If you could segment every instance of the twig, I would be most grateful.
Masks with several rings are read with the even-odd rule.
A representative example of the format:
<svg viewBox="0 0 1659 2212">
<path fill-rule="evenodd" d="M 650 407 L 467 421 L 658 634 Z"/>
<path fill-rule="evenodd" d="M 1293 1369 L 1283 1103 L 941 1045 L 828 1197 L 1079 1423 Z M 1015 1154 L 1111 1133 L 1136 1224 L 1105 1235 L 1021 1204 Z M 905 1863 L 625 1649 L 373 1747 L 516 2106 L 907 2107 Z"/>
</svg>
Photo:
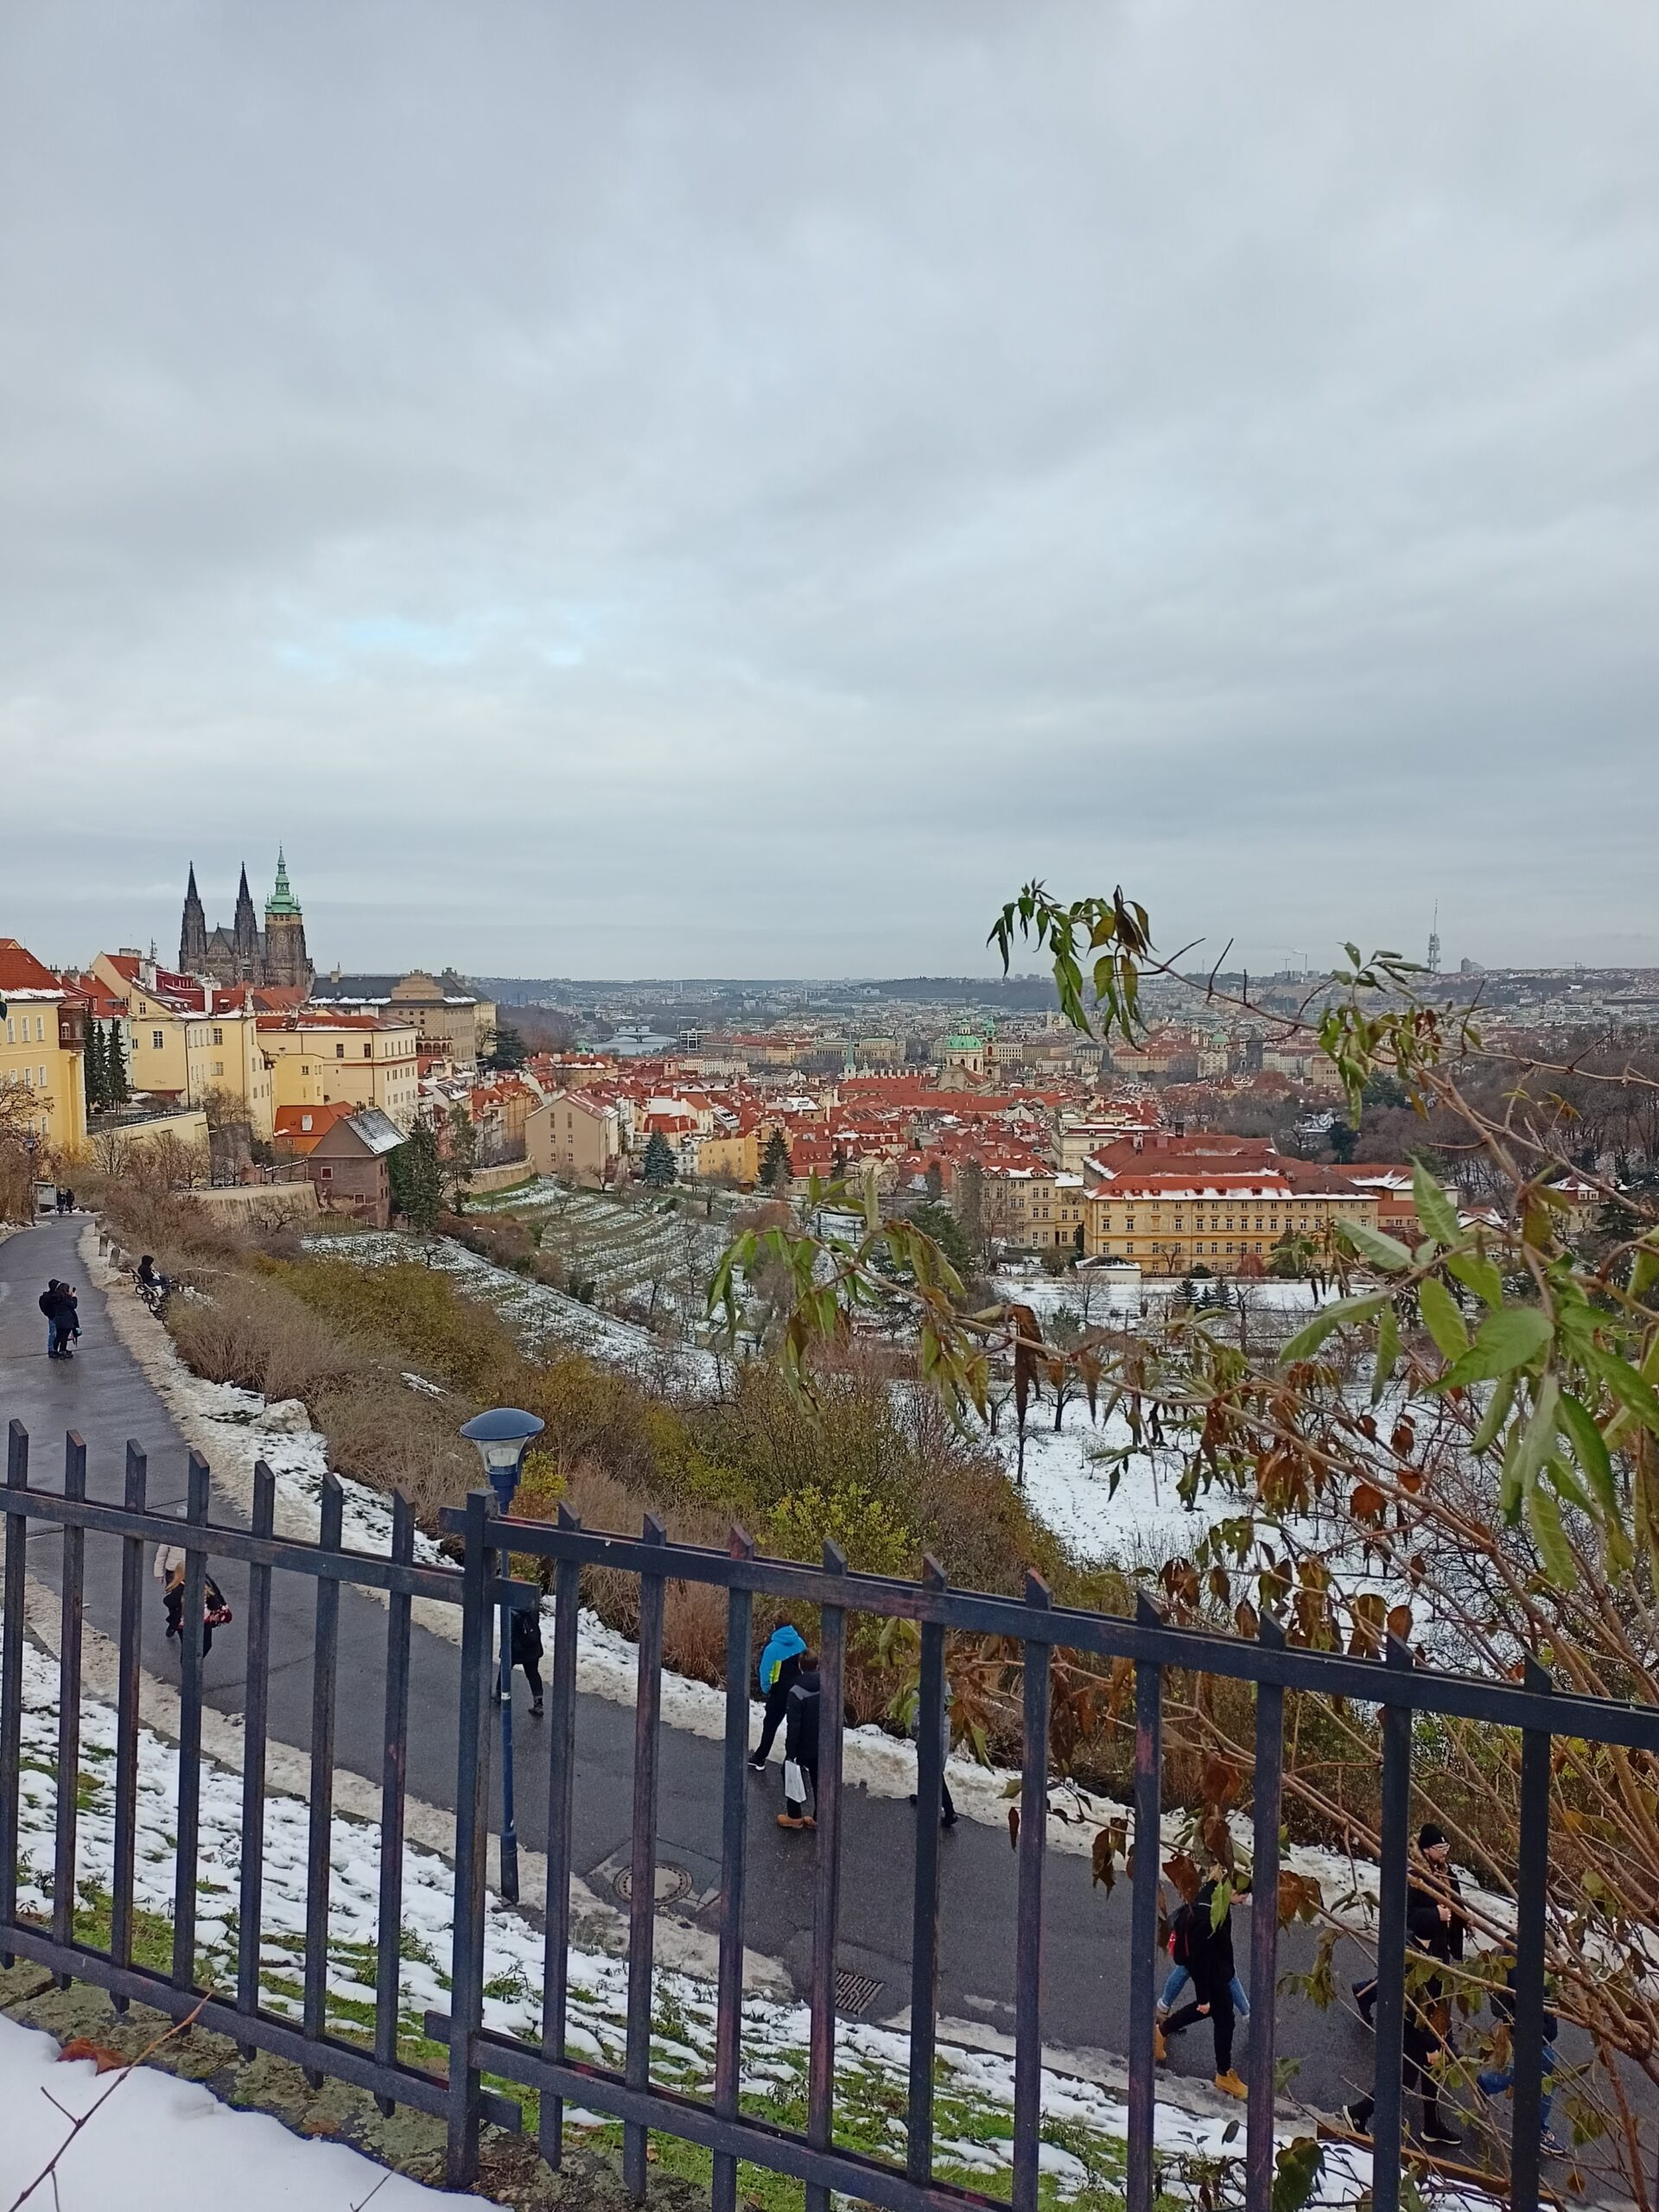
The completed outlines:
<svg viewBox="0 0 1659 2212">
<path fill-rule="evenodd" d="M 116 2075 L 117 2077 L 81 2117 L 72 2119 L 69 2133 L 45 2166 L 12 2201 L 5 2212 L 16 2212 L 45 2181 L 51 2178 L 56 2196 L 56 2168 L 69 2147 L 124 2082 L 168 2042 L 191 2027 L 211 1997 L 211 1991 L 204 1993 L 190 2013 L 170 2025 Z M 71 2116 L 43 2087 L 41 2094 L 67 2120 Z"/>
<path fill-rule="evenodd" d="M 365 2209 L 373 2198 L 391 2177 L 392 2170 L 388 2168 L 365 2198 L 349 2208 L 349 2212 L 365 2212 Z"/>
</svg>

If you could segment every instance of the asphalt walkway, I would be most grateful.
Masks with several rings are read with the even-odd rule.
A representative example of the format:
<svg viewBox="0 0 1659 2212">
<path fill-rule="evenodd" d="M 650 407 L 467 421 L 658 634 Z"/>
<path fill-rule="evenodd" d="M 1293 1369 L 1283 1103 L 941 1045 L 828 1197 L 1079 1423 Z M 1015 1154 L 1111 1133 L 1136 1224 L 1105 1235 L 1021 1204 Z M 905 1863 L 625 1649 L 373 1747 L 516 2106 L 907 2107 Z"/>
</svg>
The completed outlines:
<svg viewBox="0 0 1659 2212">
<path fill-rule="evenodd" d="M 147 1451 L 151 1506 L 182 1511 L 187 1447 L 159 1397 L 111 1328 L 103 1293 L 86 1282 L 76 1246 L 85 1217 L 47 1223 L 0 1243 L 0 1423 L 18 1417 L 30 1431 L 32 1480 L 54 1488 L 61 1478 L 64 1432 L 74 1428 L 86 1442 L 89 1495 L 119 1502 L 129 1438 Z M 1092 1887 L 1087 1859 L 1057 1851 L 1049 1860 L 1045 1965 L 1044 2040 L 1068 2049 L 1122 2053 L 1127 2038 L 1128 1890 Z M 1006 1833 L 963 1820 L 944 1837 L 939 2004 L 942 2014 L 1011 2033 L 1014 1990 L 1015 1860 Z M 840 1965 L 879 1984 L 867 2018 L 891 2018 L 906 2006 L 914 1815 L 906 1803 L 850 1790 L 845 1805 Z M 812 1837 L 777 1829 L 780 1784 L 777 1765 L 752 1782 L 746 1942 L 783 1963 L 804 1993 L 810 1962 Z M 620 1704 L 584 1695 L 578 1700 L 574 1867 L 587 1877 L 626 1857 L 631 1811 L 633 1713 Z M 720 1848 L 721 1746 L 665 1727 L 660 1759 L 658 1852 L 708 1901 L 694 1916 L 713 1930 Z M 336 1764 L 378 1784 L 386 1612 L 374 1599 L 346 1589 L 340 1608 Z M 411 1654 L 409 1790 L 430 1805 L 454 1806 L 457 1647 L 416 1628 Z M 1292 2094 L 1324 2109 L 1352 2095 L 1369 2076 L 1370 2042 L 1349 2013 L 1285 1999 L 1280 2005 L 1280 2055 L 1300 2063 Z M 303 1750 L 309 1745 L 314 1586 L 303 1577 L 274 1576 L 270 1726 L 273 1738 Z M 520 1704 L 514 1732 L 521 1841 L 538 1852 L 545 1846 L 545 1735 Z M 228 1562 L 215 1570 L 238 1619 L 218 1637 L 206 1670 L 207 1700 L 227 1714 L 242 1708 L 244 1591 L 238 1569 Z M 79 1284 L 83 1337 L 73 1362 L 50 1363 L 36 1297 L 53 1275 Z M 117 1541 L 91 1535 L 86 1543 L 87 1617 L 111 1635 L 119 1617 Z M 158 1675 L 176 1672 L 156 1591 L 145 1620 L 143 1663 Z M 1211 2069 L 1207 2029 L 1174 2044 L 1171 2072 L 1206 2077 Z M 61 1537 L 45 1529 L 31 1540 L 31 1573 L 55 1584 Z M 1284 1970 L 1306 1969 L 1315 1954 L 1309 1930 L 1291 1929 L 1281 1945 Z M 1344 1942 L 1337 1956 L 1338 1978 L 1362 1970 L 1359 1949 Z M 226 1495 L 215 1493 L 212 1517 L 229 1523 L 243 1518 Z M 1235 1939 L 1241 1962 L 1248 1956 L 1248 1912 L 1240 1909 Z"/>
</svg>

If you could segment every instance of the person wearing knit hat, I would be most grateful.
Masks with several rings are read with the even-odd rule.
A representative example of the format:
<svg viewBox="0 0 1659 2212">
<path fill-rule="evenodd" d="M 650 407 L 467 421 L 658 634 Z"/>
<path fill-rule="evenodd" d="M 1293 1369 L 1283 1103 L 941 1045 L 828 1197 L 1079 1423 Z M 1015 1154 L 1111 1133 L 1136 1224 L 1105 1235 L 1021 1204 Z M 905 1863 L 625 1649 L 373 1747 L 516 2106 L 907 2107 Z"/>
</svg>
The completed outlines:
<svg viewBox="0 0 1659 2212">
<path fill-rule="evenodd" d="M 1428 1871 L 1427 1879 L 1412 1878 L 1408 1888 L 1406 1911 L 1407 1938 L 1415 1949 L 1447 1964 L 1462 1960 L 1467 1921 L 1459 1904 L 1459 1884 L 1450 1866 L 1450 1841 L 1438 1825 L 1429 1821 L 1419 1830 L 1416 1851 Z M 1402 2037 L 1402 2087 L 1421 2096 L 1423 2118 L 1421 2142 L 1428 2146 L 1456 2147 L 1462 2139 L 1440 2112 L 1433 2068 L 1446 2054 L 1445 1985 L 1438 1975 L 1431 1975 L 1407 1993 Z M 1344 2107 L 1344 2117 L 1356 2135 L 1369 2137 L 1375 2098 L 1367 2095 Z M 1354 1986 L 1357 2006 L 1367 2025 L 1372 2025 L 1377 1982 L 1374 1977 Z"/>
</svg>

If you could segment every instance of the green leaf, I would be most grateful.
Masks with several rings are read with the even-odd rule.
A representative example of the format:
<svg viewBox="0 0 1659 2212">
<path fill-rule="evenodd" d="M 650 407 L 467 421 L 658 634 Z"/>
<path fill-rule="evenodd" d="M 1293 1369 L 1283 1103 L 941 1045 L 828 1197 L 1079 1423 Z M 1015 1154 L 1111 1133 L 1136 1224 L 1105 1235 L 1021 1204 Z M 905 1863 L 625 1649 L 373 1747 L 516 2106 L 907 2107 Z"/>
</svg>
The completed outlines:
<svg viewBox="0 0 1659 2212">
<path fill-rule="evenodd" d="M 1446 1263 L 1449 1273 L 1493 1309 L 1500 1307 L 1503 1301 L 1502 1278 L 1497 1266 L 1482 1253 L 1461 1252 L 1451 1255 Z"/>
<path fill-rule="evenodd" d="M 1577 1570 L 1560 1518 L 1560 1509 L 1553 1492 L 1542 1483 L 1534 1483 L 1526 1494 L 1527 1520 L 1544 1566 L 1556 1586 L 1568 1590 L 1577 1586 Z"/>
<path fill-rule="evenodd" d="M 1563 1429 L 1572 1445 L 1575 1459 L 1604 1510 L 1611 1516 L 1618 1511 L 1618 1492 L 1607 1446 L 1600 1430 L 1587 1408 L 1575 1394 L 1563 1391 L 1559 1403 Z"/>
<path fill-rule="evenodd" d="M 1224 1881 L 1218 1881 L 1214 1887 L 1210 1913 L 1212 1931 L 1219 1929 L 1230 1910 L 1232 1900 L 1231 1885 Z"/>
<path fill-rule="evenodd" d="M 1489 1314 L 1478 1331 L 1474 1343 L 1440 1378 L 1440 1388 L 1461 1387 L 1478 1381 L 1494 1380 L 1527 1363 L 1550 1343 L 1553 1332 L 1549 1319 L 1537 1307 L 1503 1307 Z"/>
<path fill-rule="evenodd" d="M 1393 1306 L 1391 1302 L 1382 1309 L 1379 1320 L 1370 1401 L 1374 1406 L 1379 1402 L 1397 1363 L 1400 1348 L 1398 1319 Z"/>
<path fill-rule="evenodd" d="M 1313 2137 L 1300 2137 L 1282 2147 L 1276 2156 L 1270 2201 L 1270 2212 L 1305 2212 L 1323 2175 L 1326 2155 L 1323 2146 Z"/>
<path fill-rule="evenodd" d="M 1346 1222 L 1342 1224 L 1342 1232 L 1360 1255 L 1384 1272 L 1394 1273 L 1403 1272 L 1411 1267 L 1411 1254 L 1407 1247 L 1394 1238 L 1364 1224 L 1355 1222 Z"/>
<path fill-rule="evenodd" d="M 1516 1473 L 1524 1495 L 1535 1485 L 1537 1475 L 1554 1450 L 1558 1427 L 1560 1388 L 1554 1376 L 1546 1376 L 1539 1384 L 1533 1410 L 1523 1432 L 1516 1464 Z"/>
<path fill-rule="evenodd" d="M 1418 1219 L 1423 1230 L 1444 1247 L 1458 1243 L 1460 1233 L 1456 1210 L 1445 1192 L 1420 1160 L 1413 1162 L 1414 1202 Z"/>
<path fill-rule="evenodd" d="M 1593 1348 L 1586 1352 L 1586 1362 L 1631 1414 L 1647 1427 L 1659 1434 L 1659 1400 L 1652 1388 L 1628 1363 L 1611 1353 Z"/>
<path fill-rule="evenodd" d="M 1516 1388 L 1516 1377 L 1511 1374 L 1499 1381 L 1490 1399 L 1471 1440 L 1471 1449 L 1478 1456 L 1491 1448 L 1508 1418 L 1513 1403 Z"/>
<path fill-rule="evenodd" d="M 1426 1277 L 1418 1288 L 1423 1319 L 1441 1353 L 1448 1361 L 1454 1360 L 1470 1349 L 1469 1335 L 1455 1300 L 1436 1276 Z"/>
<path fill-rule="evenodd" d="M 1389 1302 L 1386 1294 L 1370 1294 L 1339 1300 L 1325 1306 L 1284 1344 L 1279 1356 L 1281 1365 L 1310 1357 L 1337 1327 L 1367 1320 Z"/>
</svg>

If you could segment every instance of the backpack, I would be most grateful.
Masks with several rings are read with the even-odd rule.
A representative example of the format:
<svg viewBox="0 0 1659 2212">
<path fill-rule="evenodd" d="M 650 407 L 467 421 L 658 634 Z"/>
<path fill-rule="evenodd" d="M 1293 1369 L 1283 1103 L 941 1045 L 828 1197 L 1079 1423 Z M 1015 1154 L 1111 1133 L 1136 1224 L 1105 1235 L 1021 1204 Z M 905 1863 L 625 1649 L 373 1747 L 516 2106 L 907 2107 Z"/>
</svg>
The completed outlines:
<svg viewBox="0 0 1659 2212">
<path fill-rule="evenodd" d="M 1195 1915 L 1193 1904 L 1186 1903 L 1180 1905 L 1168 1923 L 1167 1950 L 1173 1964 L 1190 1969 L 1192 1962 Z"/>
</svg>

